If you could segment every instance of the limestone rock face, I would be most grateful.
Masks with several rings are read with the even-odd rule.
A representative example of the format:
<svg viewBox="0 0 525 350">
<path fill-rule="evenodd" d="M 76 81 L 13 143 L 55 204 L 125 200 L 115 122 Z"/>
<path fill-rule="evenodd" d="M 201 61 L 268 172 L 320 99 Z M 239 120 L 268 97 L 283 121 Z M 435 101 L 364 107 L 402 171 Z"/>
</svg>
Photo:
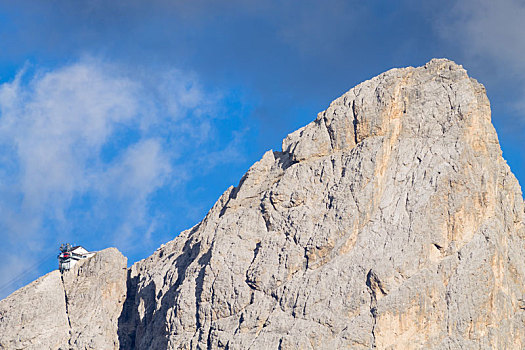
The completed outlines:
<svg viewBox="0 0 525 350">
<path fill-rule="evenodd" d="M 116 248 L 108 248 L 97 253 L 91 258 L 82 261 L 74 266 L 70 271 L 63 274 L 63 279 L 70 329 L 69 347 L 76 349 L 119 349 L 119 345 L 117 332 L 118 322 L 126 295 L 127 260 Z"/>
<path fill-rule="evenodd" d="M 119 349 L 118 335 L 117 331 L 118 321 L 126 295 L 127 259 L 113 247 L 98 252 L 91 258 L 79 261 L 71 270 L 62 274 L 56 270 L 15 292 L 0 302 L 0 349 Z"/>
<path fill-rule="evenodd" d="M 203 221 L 131 268 L 126 305 L 121 319 L 120 338 L 124 348 L 151 349 L 514 349 L 525 348 L 525 291 L 524 208 L 521 188 L 503 158 L 490 117 L 490 106 L 483 86 L 469 76 L 460 65 L 438 58 L 419 68 L 393 69 L 357 86 L 333 102 L 316 120 L 286 137 L 281 152 L 267 152 L 247 173 L 236 188 L 227 189 Z"/>
<path fill-rule="evenodd" d="M 436 59 L 419 68 L 394 69 L 356 86 L 334 102 L 311 123 L 287 136 L 280 152 L 269 151 L 249 169 L 237 187 L 227 189 L 201 223 L 159 248 L 153 255 L 125 270 L 125 259 L 116 250 L 102 251 L 62 277 L 54 271 L 0 302 L 0 348 L 147 349 L 516 349 L 525 348 L 525 218 L 523 197 L 518 183 L 503 158 L 490 117 L 490 106 L 483 86 L 468 76 L 464 68 L 446 59 Z"/>
<path fill-rule="evenodd" d="M 0 301 L 0 349 L 57 349 L 63 344 L 67 344 L 69 337 L 69 330 L 63 286 L 60 272 L 55 270 L 13 293 L 8 297 Z"/>
</svg>

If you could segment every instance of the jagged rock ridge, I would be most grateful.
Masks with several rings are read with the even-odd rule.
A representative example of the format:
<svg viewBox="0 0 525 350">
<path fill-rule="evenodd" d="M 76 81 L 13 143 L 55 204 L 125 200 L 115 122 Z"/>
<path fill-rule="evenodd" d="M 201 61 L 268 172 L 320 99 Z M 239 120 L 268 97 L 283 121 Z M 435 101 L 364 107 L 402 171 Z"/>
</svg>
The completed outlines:
<svg viewBox="0 0 525 350">
<path fill-rule="evenodd" d="M 502 157 L 496 134 L 490 120 L 490 106 L 483 86 L 469 76 L 461 66 L 440 58 L 417 68 L 393 69 L 357 86 L 333 102 L 316 120 L 286 137 L 281 153 L 270 151 L 246 173 L 237 187 L 228 188 L 200 224 L 158 249 L 152 256 L 133 265 L 127 274 L 127 295 L 118 322 L 117 339 L 111 344 L 124 349 L 517 349 L 525 347 L 524 309 L 524 205 L 520 186 Z M 16 305 L 21 298 L 15 294 L 0 303 L 0 316 L 8 303 Z M 10 322 L 1 318 L 0 327 Z M 77 348 L 91 348 L 84 343 Z M 107 339 L 116 339 L 113 332 Z"/>
</svg>

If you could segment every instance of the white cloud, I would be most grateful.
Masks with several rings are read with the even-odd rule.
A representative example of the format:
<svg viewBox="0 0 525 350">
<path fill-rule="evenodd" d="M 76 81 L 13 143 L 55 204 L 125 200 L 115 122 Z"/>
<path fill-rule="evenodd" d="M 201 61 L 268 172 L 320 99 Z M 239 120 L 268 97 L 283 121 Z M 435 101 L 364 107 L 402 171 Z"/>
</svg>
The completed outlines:
<svg viewBox="0 0 525 350">
<path fill-rule="evenodd" d="M 136 117 L 137 112 L 135 84 L 129 80 L 106 75 L 102 68 L 92 63 L 70 66 L 56 71 L 38 74 L 27 84 L 21 85 L 21 74 L 11 83 L 4 83 L 0 90 L 2 113 L 0 121 L 0 136 L 4 144 L 10 145 L 16 153 L 12 154 L 13 160 L 19 167 L 18 185 L 23 197 L 23 208 L 39 211 L 46 205 L 52 204 L 58 209 L 67 204 L 76 192 L 87 190 L 90 186 L 89 180 L 96 168 L 88 166 L 89 162 L 95 159 L 118 123 L 128 123 Z"/>
<path fill-rule="evenodd" d="M 213 121 L 220 116 L 221 94 L 205 92 L 194 76 L 172 69 L 142 76 L 133 76 L 120 67 L 89 59 L 50 71 L 23 69 L 13 80 L 0 85 L 0 224 L 4 243 L 0 250 L 3 268 L 0 278 L 0 285 L 33 261 L 24 261 L 24 267 L 12 255 L 9 262 L 7 253 L 19 244 L 37 255 L 59 238 L 67 238 L 78 225 L 69 211 L 80 205 L 79 210 L 92 221 L 109 220 L 113 225 L 112 237 L 104 238 L 107 244 L 116 243 L 123 246 L 144 236 L 150 238 L 159 218 L 150 212 L 150 196 L 164 186 L 172 186 L 187 179 L 193 168 L 193 156 L 203 157 L 216 151 L 206 144 L 213 135 Z M 88 204 L 77 204 L 85 199 Z"/>
<path fill-rule="evenodd" d="M 105 193 L 112 193 L 119 202 L 125 203 L 126 212 L 122 216 L 121 223 L 115 235 L 114 242 L 121 247 L 129 248 L 134 245 L 133 235 L 135 227 L 145 225 L 149 227 L 146 234 L 151 238 L 150 228 L 154 225 L 156 218 L 148 216 L 147 209 L 148 196 L 163 185 L 171 174 L 171 161 L 168 154 L 162 149 L 160 140 L 147 139 L 127 149 L 122 156 L 104 175 L 104 179 L 98 180 L 99 191 Z"/>
<path fill-rule="evenodd" d="M 112 188 L 116 189 L 121 196 L 126 197 L 131 194 L 135 197 L 144 198 L 154 189 L 162 185 L 165 177 L 170 171 L 170 160 L 162 149 L 160 141 L 153 139 L 147 139 L 127 149 L 122 157 L 115 166 L 111 168 L 107 175 Z"/>
</svg>

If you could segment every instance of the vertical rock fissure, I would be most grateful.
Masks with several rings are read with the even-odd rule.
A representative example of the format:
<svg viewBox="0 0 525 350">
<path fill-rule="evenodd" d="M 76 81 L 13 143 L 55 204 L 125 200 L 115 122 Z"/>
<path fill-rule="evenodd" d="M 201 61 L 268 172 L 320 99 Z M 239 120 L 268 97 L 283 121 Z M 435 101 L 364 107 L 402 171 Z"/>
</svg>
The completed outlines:
<svg viewBox="0 0 525 350">
<path fill-rule="evenodd" d="M 355 102 L 353 99 L 352 104 L 353 123 L 354 133 L 354 139 L 356 146 L 359 142 L 358 141 L 358 126 L 359 122 L 358 119 L 357 110 Z"/>
<path fill-rule="evenodd" d="M 65 306 L 65 310 L 69 328 L 69 337 L 68 344 L 71 344 L 72 329 L 70 317 L 69 312 L 69 303 L 66 289 L 63 276 L 62 273 L 60 277 L 61 279 L 62 285 L 64 293 Z"/>
<path fill-rule="evenodd" d="M 371 332 L 372 340 L 371 349 L 376 349 L 376 339 L 375 330 L 377 322 L 377 300 L 375 291 L 372 285 L 372 281 L 375 277 L 371 269 L 367 274 L 366 283 L 369 290 L 370 298 L 370 302 L 369 307 L 370 311 L 373 321 Z"/>
<path fill-rule="evenodd" d="M 372 293 L 371 295 L 370 310 L 370 312 L 373 318 L 373 322 L 371 332 L 372 337 L 372 341 L 371 348 L 374 349 L 376 348 L 376 340 L 375 329 L 377 322 L 377 302 L 375 297 Z"/>
</svg>

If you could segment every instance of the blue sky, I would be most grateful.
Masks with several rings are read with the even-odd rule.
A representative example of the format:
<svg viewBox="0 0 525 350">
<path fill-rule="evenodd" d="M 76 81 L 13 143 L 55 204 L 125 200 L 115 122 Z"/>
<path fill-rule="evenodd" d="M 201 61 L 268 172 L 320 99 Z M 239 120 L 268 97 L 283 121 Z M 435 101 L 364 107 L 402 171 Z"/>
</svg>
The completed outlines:
<svg viewBox="0 0 525 350">
<path fill-rule="evenodd" d="M 461 64 L 487 88 L 504 155 L 522 185 L 525 181 L 523 146 L 525 139 L 525 31 L 525 3 L 515 0 L 481 0 L 447 1 L 422 5 L 420 1 L 344 1 L 340 0 L 264 1 L 161 0 L 143 1 L 16 1 L 0 0 L 0 239 L 0 298 L 56 267 L 57 246 L 62 242 L 81 244 L 92 251 L 115 245 L 133 262 L 148 256 L 160 245 L 200 221 L 219 196 L 229 185 L 236 185 L 245 171 L 269 149 L 280 149 L 280 142 L 287 134 L 309 122 L 334 99 L 358 83 L 391 68 L 422 65 L 433 57 L 447 57 Z"/>
</svg>

